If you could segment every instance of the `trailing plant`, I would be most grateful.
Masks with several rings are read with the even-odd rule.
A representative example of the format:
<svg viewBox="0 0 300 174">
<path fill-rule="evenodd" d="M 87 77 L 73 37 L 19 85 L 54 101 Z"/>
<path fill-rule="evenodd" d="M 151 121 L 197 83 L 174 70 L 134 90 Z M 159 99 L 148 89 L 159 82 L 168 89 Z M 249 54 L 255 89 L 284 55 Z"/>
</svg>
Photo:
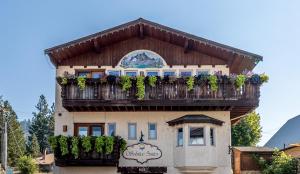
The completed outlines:
<svg viewBox="0 0 300 174">
<path fill-rule="evenodd" d="M 123 139 L 121 139 L 120 142 L 120 148 L 121 152 L 124 152 L 126 148 L 127 144 L 127 142 Z"/>
<path fill-rule="evenodd" d="M 69 153 L 68 146 L 68 138 L 64 136 L 60 136 L 59 140 L 60 148 L 62 154 L 61 155 L 63 156 L 68 154 Z"/>
<path fill-rule="evenodd" d="M 156 76 L 149 76 L 148 78 L 148 82 L 151 87 L 155 87 L 156 86 L 157 78 Z"/>
<path fill-rule="evenodd" d="M 38 168 L 38 167 L 35 163 L 34 159 L 30 156 L 22 156 L 18 159 L 17 164 L 17 166 L 21 174 L 35 174 L 37 172 Z"/>
<path fill-rule="evenodd" d="M 208 79 L 211 89 L 212 92 L 216 92 L 218 89 L 218 79 L 216 75 L 210 75 L 208 78 Z"/>
<path fill-rule="evenodd" d="M 261 74 L 260 77 L 261 82 L 263 83 L 267 83 L 269 80 L 269 76 L 265 74 Z"/>
<path fill-rule="evenodd" d="M 50 145 L 52 150 L 55 150 L 57 146 L 57 138 L 54 136 L 50 136 L 48 139 Z"/>
<path fill-rule="evenodd" d="M 86 78 L 82 76 L 78 76 L 80 77 L 77 77 L 77 85 L 78 85 L 80 90 L 84 90 L 86 85 Z"/>
<path fill-rule="evenodd" d="M 194 82 L 195 80 L 193 76 L 191 76 L 187 78 L 186 82 L 188 91 L 189 91 L 193 90 L 194 86 Z"/>
<path fill-rule="evenodd" d="M 61 85 L 65 85 L 69 82 L 68 81 L 67 77 L 62 77 L 61 80 Z"/>
<path fill-rule="evenodd" d="M 237 75 L 235 80 L 235 84 L 237 88 L 241 88 L 245 83 L 246 79 L 246 76 L 242 74 L 238 74 L 240 75 Z"/>
<path fill-rule="evenodd" d="M 97 137 L 95 140 L 95 148 L 96 152 L 101 153 L 103 153 L 105 144 L 105 141 L 106 137 L 102 136 L 101 137 Z"/>
<path fill-rule="evenodd" d="M 90 152 L 92 150 L 91 137 L 89 136 L 83 136 L 82 139 L 82 146 L 84 150 L 84 152 Z"/>
<path fill-rule="evenodd" d="M 145 89 L 144 78 L 143 76 L 139 76 L 138 75 L 136 84 L 137 88 L 137 92 L 136 95 L 138 98 L 138 100 L 140 100 L 144 99 L 145 93 Z"/>
<path fill-rule="evenodd" d="M 132 82 L 130 78 L 130 76 L 125 75 L 120 77 L 121 78 L 121 82 L 120 82 L 122 86 L 122 90 L 124 91 L 128 91 L 132 86 Z"/>
<path fill-rule="evenodd" d="M 115 137 L 109 136 L 105 138 L 105 144 L 106 154 L 111 154 L 113 152 L 114 138 Z"/>
<path fill-rule="evenodd" d="M 79 155 L 79 147 L 78 146 L 79 142 L 79 138 L 75 136 L 73 138 L 72 136 L 71 143 L 71 152 L 74 156 L 75 159 L 77 159 Z"/>
</svg>

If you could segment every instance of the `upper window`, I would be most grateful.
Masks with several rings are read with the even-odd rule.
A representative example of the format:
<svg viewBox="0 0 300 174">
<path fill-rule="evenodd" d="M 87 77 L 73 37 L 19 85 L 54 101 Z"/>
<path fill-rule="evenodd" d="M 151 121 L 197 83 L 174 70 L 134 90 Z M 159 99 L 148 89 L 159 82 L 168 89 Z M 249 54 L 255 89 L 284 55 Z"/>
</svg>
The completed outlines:
<svg viewBox="0 0 300 174">
<path fill-rule="evenodd" d="M 132 77 L 133 77 L 137 76 L 137 72 L 135 71 L 127 71 L 126 70 L 125 75 Z"/>
<path fill-rule="evenodd" d="M 148 126 L 148 139 L 152 140 L 156 140 L 157 138 L 157 125 L 154 123 L 149 123 Z"/>
<path fill-rule="evenodd" d="M 192 76 L 192 71 L 182 71 L 181 73 L 180 71 L 180 76 L 183 77 L 187 77 Z"/>
<path fill-rule="evenodd" d="M 78 76 L 81 77 L 89 77 L 87 76 L 91 73 L 89 72 L 78 72 Z"/>
<path fill-rule="evenodd" d="M 215 144 L 215 129 L 214 128 L 210 128 L 210 143 L 213 147 Z"/>
<path fill-rule="evenodd" d="M 128 123 L 128 139 L 131 140 L 136 140 L 137 138 L 137 127 L 136 123 Z"/>
<path fill-rule="evenodd" d="M 120 71 L 116 70 L 108 70 L 108 75 L 119 76 L 120 76 L 121 72 L 120 74 Z"/>
<path fill-rule="evenodd" d="M 148 71 L 147 74 L 147 76 L 158 76 L 158 72 L 156 71 Z"/>
<path fill-rule="evenodd" d="M 177 146 L 183 146 L 183 128 L 178 128 L 177 131 Z"/>
<path fill-rule="evenodd" d="M 115 136 L 116 134 L 116 124 L 114 123 L 108 123 L 108 136 Z"/>
<path fill-rule="evenodd" d="M 121 67 L 126 68 L 161 68 L 163 67 L 165 63 L 162 57 L 156 53 L 148 50 L 137 50 L 129 53 L 122 58 L 119 64 L 120 64 Z"/>
<path fill-rule="evenodd" d="M 198 70 L 197 73 L 197 75 L 209 75 L 209 70 Z"/>
<path fill-rule="evenodd" d="M 97 71 L 93 72 L 92 73 L 92 78 L 100 78 L 104 76 L 104 72 L 100 71 L 99 72 Z"/>
<path fill-rule="evenodd" d="M 204 128 L 202 127 L 190 127 L 189 130 L 189 144 L 192 145 L 203 145 L 205 144 L 204 139 Z"/>
<path fill-rule="evenodd" d="M 77 136 L 102 136 L 104 131 L 104 124 L 98 123 L 100 124 L 88 123 L 75 123 L 74 126 L 74 135 Z"/>
<path fill-rule="evenodd" d="M 176 76 L 175 71 L 165 71 L 163 75 L 166 76 Z"/>
</svg>

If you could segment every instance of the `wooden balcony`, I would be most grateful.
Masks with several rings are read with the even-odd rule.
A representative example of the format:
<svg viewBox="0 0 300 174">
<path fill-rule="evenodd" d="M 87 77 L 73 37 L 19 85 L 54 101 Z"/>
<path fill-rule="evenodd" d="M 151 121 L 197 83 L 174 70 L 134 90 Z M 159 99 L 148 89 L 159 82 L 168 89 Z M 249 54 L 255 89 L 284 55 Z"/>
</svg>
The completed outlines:
<svg viewBox="0 0 300 174">
<path fill-rule="evenodd" d="M 145 98 L 139 101 L 136 96 L 137 90 L 134 82 L 133 85 L 129 91 L 122 91 L 121 86 L 117 83 L 103 83 L 98 79 L 86 79 L 86 86 L 84 90 L 80 90 L 75 79 L 68 79 L 68 83 L 62 86 L 61 94 L 63 107 L 72 112 L 97 111 L 104 111 L 108 112 L 121 111 L 231 111 L 231 118 L 235 118 L 245 114 L 251 111 L 257 107 L 259 103 L 260 89 L 261 84 L 251 83 L 249 79 L 242 88 L 238 89 L 236 87 L 230 80 L 219 80 L 218 85 L 218 90 L 213 93 L 208 82 L 198 84 L 196 82 L 193 90 L 188 91 L 185 79 L 178 79 L 171 83 L 167 83 L 162 80 L 158 81 L 155 87 L 145 84 Z"/>
<path fill-rule="evenodd" d="M 68 142 L 68 146 L 69 152 L 67 155 L 61 155 L 60 145 L 57 146 L 54 151 L 55 159 L 55 165 L 58 166 L 62 167 L 73 166 L 115 166 L 119 163 L 120 153 L 121 153 L 120 146 L 120 139 L 119 137 L 115 137 L 113 148 L 113 152 L 110 154 L 101 153 L 97 153 L 94 149 L 89 152 L 85 152 L 81 146 L 80 144 L 79 149 L 79 154 L 78 158 L 75 158 L 71 153 L 71 146 L 72 142 L 71 141 L 71 137 L 69 137 L 67 141 Z M 94 147 L 94 143 L 92 143 L 92 147 Z"/>
</svg>

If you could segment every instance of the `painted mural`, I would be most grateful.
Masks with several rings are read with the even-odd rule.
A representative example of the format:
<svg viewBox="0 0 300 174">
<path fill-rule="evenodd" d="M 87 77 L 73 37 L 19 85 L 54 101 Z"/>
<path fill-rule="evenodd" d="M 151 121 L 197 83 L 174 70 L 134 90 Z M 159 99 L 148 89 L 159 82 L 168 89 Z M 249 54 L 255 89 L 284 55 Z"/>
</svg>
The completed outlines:
<svg viewBox="0 0 300 174">
<path fill-rule="evenodd" d="M 161 68 L 165 65 L 164 61 L 161 56 L 151 51 L 147 50 L 137 50 L 129 53 L 121 59 L 120 66 L 124 68 Z"/>
</svg>

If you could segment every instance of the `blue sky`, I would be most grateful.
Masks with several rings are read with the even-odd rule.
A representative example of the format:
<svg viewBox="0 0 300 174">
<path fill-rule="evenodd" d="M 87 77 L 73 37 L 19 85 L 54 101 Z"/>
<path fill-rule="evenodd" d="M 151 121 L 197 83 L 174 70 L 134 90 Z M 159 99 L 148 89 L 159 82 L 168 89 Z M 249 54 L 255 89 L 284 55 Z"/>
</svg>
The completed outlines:
<svg viewBox="0 0 300 174">
<path fill-rule="evenodd" d="M 255 68 L 255 72 L 266 72 L 270 77 L 270 82 L 262 87 L 261 94 L 261 102 L 257 111 L 262 115 L 263 137 L 260 145 L 264 144 L 288 119 L 300 114 L 299 101 L 300 97 L 299 82 L 300 68 L 300 59 L 298 54 L 300 50 L 300 1 L 296 0 L 285 1 L 269 0 L 204 1 L 194 0 L 187 1 L 173 0 L 153 0 L 149 1 L 133 0 L 113 0 L 105 1 L 93 0 L 85 1 L 63 0 L 0 0 L 0 7 L 0 72 L 1 76 L 0 87 L 0 95 L 11 102 L 20 119 L 30 118 L 32 112 L 40 94 L 45 94 L 50 103 L 54 101 L 55 69 L 43 53 L 44 49 L 133 20 L 140 17 L 212 40 L 262 55 L 265 59 Z"/>
</svg>

